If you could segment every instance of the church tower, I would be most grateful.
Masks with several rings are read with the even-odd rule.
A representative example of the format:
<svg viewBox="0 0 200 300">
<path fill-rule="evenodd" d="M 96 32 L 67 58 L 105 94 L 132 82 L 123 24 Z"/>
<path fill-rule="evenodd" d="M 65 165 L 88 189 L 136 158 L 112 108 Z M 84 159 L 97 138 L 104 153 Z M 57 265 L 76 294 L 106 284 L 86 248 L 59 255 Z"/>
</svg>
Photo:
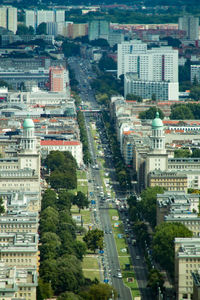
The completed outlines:
<svg viewBox="0 0 200 300">
<path fill-rule="evenodd" d="M 35 126 L 33 120 L 29 117 L 28 117 L 24 120 L 23 125 L 23 133 L 20 144 L 20 148 L 21 148 L 18 154 L 19 162 L 19 169 L 23 169 L 26 168 L 34 170 L 35 174 L 39 175 L 40 177 L 40 151 L 38 145 L 39 144 L 37 138 L 36 140 L 35 131 Z"/>
<path fill-rule="evenodd" d="M 27 152 L 25 151 L 32 152 L 36 152 L 36 145 L 35 128 L 34 123 L 32 119 L 30 118 L 26 118 L 23 123 L 23 135 L 21 141 L 21 145 L 22 151 Z"/>
<path fill-rule="evenodd" d="M 156 116 L 152 122 L 152 134 L 150 138 L 151 140 L 151 147 L 152 151 L 156 153 L 160 152 L 164 154 L 165 152 L 166 154 L 165 147 L 165 143 L 164 128 L 163 123 L 159 116 L 159 112 L 156 112 Z"/>
</svg>

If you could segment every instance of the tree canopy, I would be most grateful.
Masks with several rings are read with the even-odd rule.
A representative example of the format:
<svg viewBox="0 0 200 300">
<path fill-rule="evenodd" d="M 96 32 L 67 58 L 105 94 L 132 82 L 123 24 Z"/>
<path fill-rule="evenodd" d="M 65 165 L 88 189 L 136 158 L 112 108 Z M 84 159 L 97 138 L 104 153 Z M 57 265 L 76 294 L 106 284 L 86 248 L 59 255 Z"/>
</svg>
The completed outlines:
<svg viewBox="0 0 200 300">
<path fill-rule="evenodd" d="M 155 233 L 153 237 L 153 255 L 156 261 L 158 261 L 161 266 L 166 270 L 173 276 L 174 270 L 174 239 L 177 237 L 192 237 L 193 233 L 182 224 L 180 223 L 168 223 L 164 222 L 166 223 L 162 223 L 156 227 Z"/>
<path fill-rule="evenodd" d="M 164 118 L 164 114 L 161 109 L 157 108 L 154 106 L 152 107 L 151 107 L 147 110 L 143 112 L 140 112 L 139 114 L 139 118 L 142 119 L 151 119 L 153 120 L 155 118 L 157 110 L 159 112 L 159 116 L 162 120 Z"/>
<path fill-rule="evenodd" d="M 89 249 L 95 252 L 95 250 L 99 249 L 102 250 L 103 248 L 103 235 L 104 237 L 103 231 L 98 229 L 93 229 L 95 230 L 89 230 L 85 236 L 84 236 L 83 240 L 87 245 L 88 249 Z"/>
</svg>

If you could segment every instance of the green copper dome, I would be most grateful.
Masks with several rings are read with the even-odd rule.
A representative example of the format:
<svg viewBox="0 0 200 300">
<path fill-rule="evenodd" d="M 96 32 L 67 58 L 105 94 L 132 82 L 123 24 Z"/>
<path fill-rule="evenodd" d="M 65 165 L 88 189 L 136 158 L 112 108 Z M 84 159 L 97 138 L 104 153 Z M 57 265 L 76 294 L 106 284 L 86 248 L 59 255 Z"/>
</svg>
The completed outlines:
<svg viewBox="0 0 200 300">
<path fill-rule="evenodd" d="M 34 128 L 34 123 L 32 119 L 28 118 L 26 118 L 23 123 L 23 129 Z"/>
<path fill-rule="evenodd" d="M 152 128 L 163 127 L 163 123 L 159 116 L 159 112 L 156 112 L 156 117 L 155 118 L 152 122 Z"/>
</svg>

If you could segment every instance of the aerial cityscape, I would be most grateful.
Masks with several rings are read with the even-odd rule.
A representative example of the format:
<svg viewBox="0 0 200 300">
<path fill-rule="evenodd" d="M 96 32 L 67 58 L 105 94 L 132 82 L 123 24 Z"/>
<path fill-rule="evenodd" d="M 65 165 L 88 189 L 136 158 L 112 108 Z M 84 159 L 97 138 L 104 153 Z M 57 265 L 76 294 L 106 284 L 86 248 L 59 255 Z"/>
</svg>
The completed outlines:
<svg viewBox="0 0 200 300">
<path fill-rule="evenodd" d="M 151 0 L 93 1 L 81 0 L 52 1 L 0 0 L 0 300 L 200 300 L 200 47 L 200 0 Z"/>
</svg>

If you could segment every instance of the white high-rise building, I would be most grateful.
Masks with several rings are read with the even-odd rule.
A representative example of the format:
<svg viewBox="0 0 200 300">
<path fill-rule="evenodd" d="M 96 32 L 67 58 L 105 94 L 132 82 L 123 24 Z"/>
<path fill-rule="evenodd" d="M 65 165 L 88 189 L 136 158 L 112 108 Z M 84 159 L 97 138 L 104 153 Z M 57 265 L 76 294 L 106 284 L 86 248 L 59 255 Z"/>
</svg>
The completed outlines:
<svg viewBox="0 0 200 300">
<path fill-rule="evenodd" d="M 178 29 L 186 31 L 186 35 L 187 39 L 192 40 L 198 40 L 199 38 L 199 19 L 198 17 L 190 16 L 189 15 L 187 16 L 179 17 L 178 24 Z"/>
<path fill-rule="evenodd" d="M 31 26 L 34 28 L 35 28 L 43 22 L 45 23 L 54 22 L 58 23 L 66 21 L 65 20 L 65 11 L 63 10 L 36 10 L 38 11 L 30 10 L 26 10 L 25 13 L 25 24 L 27 27 Z"/>
<path fill-rule="evenodd" d="M 56 10 L 55 13 L 55 22 L 60 23 L 61 22 L 65 22 L 65 10 Z"/>
<path fill-rule="evenodd" d="M 118 68 L 117 73 L 118 79 L 120 75 L 125 74 L 124 69 L 125 71 L 125 56 L 129 54 L 134 54 L 136 53 L 145 54 L 147 50 L 147 44 L 144 43 L 140 40 L 133 40 L 129 41 L 126 41 L 120 44 L 118 44 L 117 58 Z M 136 64 L 137 66 L 137 61 Z"/>
<path fill-rule="evenodd" d="M 129 42 L 125 42 L 121 44 L 118 44 L 118 78 L 121 74 L 132 73 L 137 73 L 139 79 L 149 81 L 161 81 L 178 82 L 178 50 L 175 50 L 170 47 L 166 47 L 154 48 L 150 50 L 147 50 L 147 44 L 142 43 L 137 41 L 133 41 Z"/>
<path fill-rule="evenodd" d="M 4 7 L 0 7 L 0 27 L 6 28 L 7 29 L 15 33 L 16 33 L 17 29 L 17 8 L 10 6 L 2 6 Z"/>
<path fill-rule="evenodd" d="M 25 24 L 27 27 L 32 26 L 35 30 L 36 24 L 36 11 L 32 10 L 25 10 Z"/>
</svg>

